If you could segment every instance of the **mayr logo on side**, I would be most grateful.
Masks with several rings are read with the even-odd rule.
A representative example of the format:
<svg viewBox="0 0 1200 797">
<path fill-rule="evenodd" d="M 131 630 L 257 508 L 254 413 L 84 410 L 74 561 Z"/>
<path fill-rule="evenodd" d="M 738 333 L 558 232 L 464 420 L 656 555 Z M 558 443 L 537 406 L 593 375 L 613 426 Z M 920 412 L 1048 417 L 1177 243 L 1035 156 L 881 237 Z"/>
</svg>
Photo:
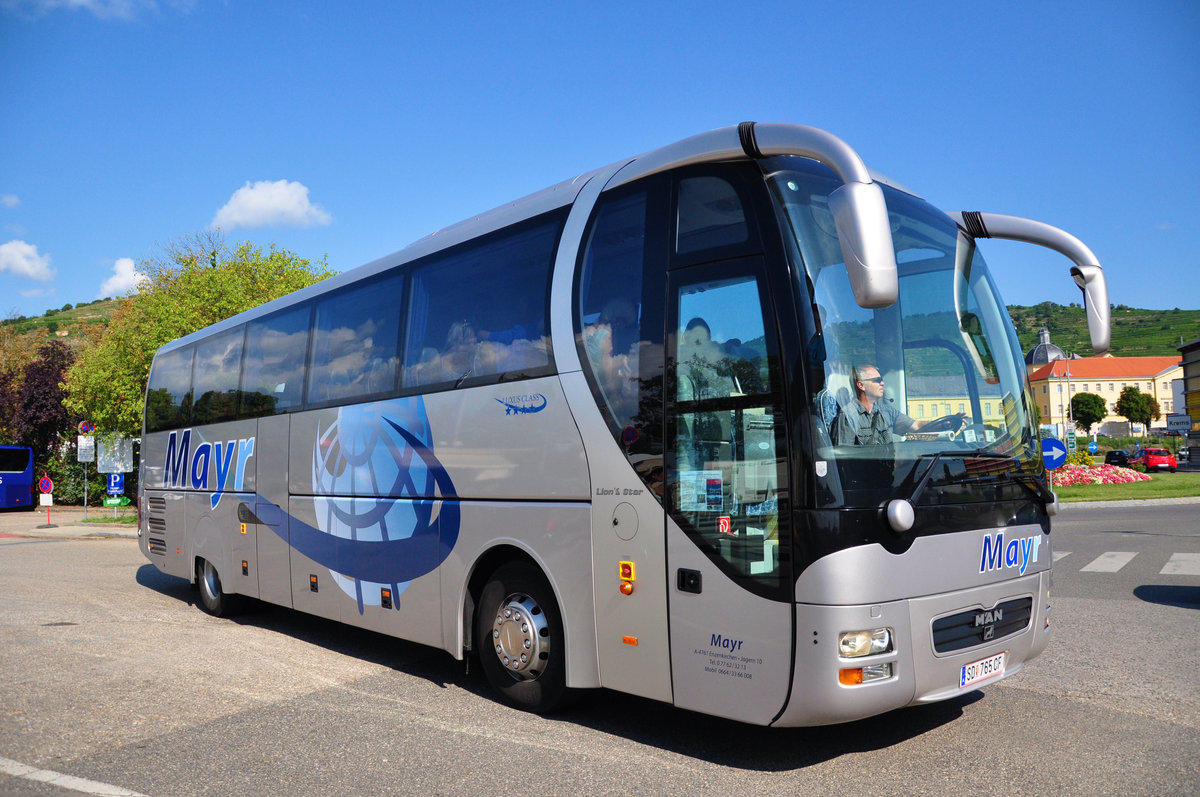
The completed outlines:
<svg viewBox="0 0 1200 797">
<path fill-rule="evenodd" d="M 191 451 L 191 429 L 185 429 L 180 433 L 170 431 L 164 465 L 164 487 L 190 487 L 197 490 L 208 490 L 210 483 L 210 472 L 214 469 L 216 491 L 211 498 L 211 507 L 215 509 L 228 485 L 231 471 L 234 477 L 230 489 L 240 491 L 243 487 L 247 461 L 254 451 L 255 437 L 211 443 L 202 441 Z"/>
<path fill-rule="evenodd" d="M 984 573 L 992 570 L 1017 567 L 1021 576 L 1025 573 L 1029 564 L 1038 561 L 1038 550 L 1042 541 L 1042 535 L 1011 539 L 1006 545 L 1003 532 L 998 532 L 994 535 L 984 535 L 982 543 L 982 549 L 979 572 Z"/>
</svg>

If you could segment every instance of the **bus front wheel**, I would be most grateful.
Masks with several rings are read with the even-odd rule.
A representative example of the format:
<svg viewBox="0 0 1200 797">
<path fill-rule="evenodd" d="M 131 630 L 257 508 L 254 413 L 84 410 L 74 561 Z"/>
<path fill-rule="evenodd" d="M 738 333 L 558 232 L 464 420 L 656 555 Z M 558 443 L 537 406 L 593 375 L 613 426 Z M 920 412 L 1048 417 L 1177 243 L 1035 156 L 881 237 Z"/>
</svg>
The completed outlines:
<svg viewBox="0 0 1200 797">
<path fill-rule="evenodd" d="M 490 683 L 504 701 L 517 708 L 538 713 L 548 712 L 564 704 L 568 696 L 565 674 L 565 649 L 561 616 L 551 588 L 539 570 L 526 562 L 511 562 L 500 567 L 491 576 L 481 592 L 476 620 L 475 635 L 482 667 Z"/>
<path fill-rule="evenodd" d="M 201 605 L 205 612 L 218 617 L 229 617 L 236 613 L 241 607 L 241 596 L 237 595 L 224 593 L 218 572 L 210 561 L 200 558 L 197 562 L 197 579 L 201 600 Z"/>
</svg>

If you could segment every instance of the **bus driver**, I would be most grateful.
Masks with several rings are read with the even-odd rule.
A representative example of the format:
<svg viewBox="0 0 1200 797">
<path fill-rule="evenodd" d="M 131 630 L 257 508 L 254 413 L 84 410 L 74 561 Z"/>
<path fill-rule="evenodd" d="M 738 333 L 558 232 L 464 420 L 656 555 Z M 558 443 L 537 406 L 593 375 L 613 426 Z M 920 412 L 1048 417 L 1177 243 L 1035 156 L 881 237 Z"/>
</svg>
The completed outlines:
<svg viewBox="0 0 1200 797">
<path fill-rule="evenodd" d="M 865 445 L 890 444 L 893 440 L 893 434 L 906 434 L 917 431 L 932 422 L 927 419 L 914 419 L 896 409 L 889 400 L 884 399 L 884 380 L 875 365 L 864 364 L 855 366 L 853 372 L 856 400 L 843 406 L 837 416 L 833 431 L 833 443 L 841 445 L 848 444 Z M 964 413 L 948 416 L 952 429 L 956 430 L 961 427 Z"/>
</svg>

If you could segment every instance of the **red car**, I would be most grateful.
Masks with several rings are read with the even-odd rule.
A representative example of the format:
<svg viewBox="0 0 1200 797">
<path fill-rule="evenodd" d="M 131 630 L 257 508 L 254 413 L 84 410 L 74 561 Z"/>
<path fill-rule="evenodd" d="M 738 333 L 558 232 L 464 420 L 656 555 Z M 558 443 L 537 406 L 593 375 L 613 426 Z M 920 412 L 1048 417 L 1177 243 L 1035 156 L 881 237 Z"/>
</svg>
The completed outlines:
<svg viewBox="0 0 1200 797">
<path fill-rule="evenodd" d="M 1168 450 L 1159 448 L 1148 448 L 1143 450 L 1129 461 L 1131 466 L 1142 465 L 1146 471 L 1168 469 L 1172 473 L 1176 472 L 1177 465 L 1176 458 Z"/>
</svg>

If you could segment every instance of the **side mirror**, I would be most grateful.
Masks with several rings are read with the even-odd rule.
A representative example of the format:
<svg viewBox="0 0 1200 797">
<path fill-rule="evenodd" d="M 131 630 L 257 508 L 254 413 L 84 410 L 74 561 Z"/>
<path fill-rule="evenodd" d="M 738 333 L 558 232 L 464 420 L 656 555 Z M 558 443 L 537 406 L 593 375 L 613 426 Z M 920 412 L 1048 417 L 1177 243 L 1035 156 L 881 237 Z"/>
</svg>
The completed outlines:
<svg viewBox="0 0 1200 797">
<path fill-rule="evenodd" d="M 1071 269 L 1071 276 L 1083 293 L 1091 342 L 1097 354 L 1108 350 L 1110 343 L 1110 307 L 1105 277 L 1099 265 L 1077 265 Z"/>
<path fill-rule="evenodd" d="M 1076 237 L 1056 227 L 1029 219 L 992 213 L 964 212 L 948 214 L 973 238 L 996 238 L 1018 240 L 1051 248 L 1070 258 L 1076 264 L 1071 270 L 1072 278 L 1083 292 L 1091 344 L 1095 354 L 1102 354 L 1109 350 L 1111 339 L 1111 312 L 1104 273 L 1094 253 Z"/>
<path fill-rule="evenodd" d="M 857 304 L 864 308 L 880 308 L 892 305 L 898 297 L 898 273 L 886 204 L 882 191 L 876 183 L 847 182 L 829 195 L 829 206 L 834 218 L 843 257 Z"/>
<path fill-rule="evenodd" d="M 858 154 L 843 140 L 825 131 L 805 126 L 744 122 L 737 129 L 743 153 L 753 158 L 778 155 L 796 155 L 814 159 L 830 167 L 844 183 L 829 195 L 829 206 L 834 219 L 842 253 L 856 302 L 863 308 L 880 308 L 892 305 L 898 297 L 898 274 L 890 223 L 883 193 Z"/>
</svg>

